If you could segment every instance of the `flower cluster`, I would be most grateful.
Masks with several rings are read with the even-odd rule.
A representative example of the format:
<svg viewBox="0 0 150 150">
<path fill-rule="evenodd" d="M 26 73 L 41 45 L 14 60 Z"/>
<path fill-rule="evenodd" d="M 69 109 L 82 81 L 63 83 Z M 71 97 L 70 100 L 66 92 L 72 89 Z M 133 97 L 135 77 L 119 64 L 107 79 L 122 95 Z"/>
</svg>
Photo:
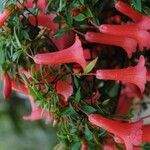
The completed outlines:
<svg viewBox="0 0 150 150">
<path fill-rule="evenodd" d="M 3 84 L 3 96 L 5 100 L 9 98 L 12 90 L 23 94 L 27 96 L 31 105 L 32 112 L 29 116 L 23 116 L 23 119 L 33 121 L 44 119 L 47 123 L 51 122 L 59 127 L 58 135 L 61 141 L 59 147 L 63 144 L 71 149 L 79 149 L 84 150 L 102 148 L 105 150 L 112 150 L 116 149 L 116 144 L 128 150 L 140 149 L 142 143 L 150 142 L 150 126 L 143 125 L 143 118 L 131 123 L 131 116 L 127 115 L 131 112 L 132 101 L 137 98 L 142 100 L 145 94 L 150 93 L 146 85 L 150 80 L 150 72 L 148 69 L 149 57 L 147 52 L 150 48 L 149 40 L 150 38 L 150 18 L 138 12 L 132 8 L 130 4 L 120 1 L 115 1 L 115 9 L 120 12 L 113 15 L 110 8 L 108 15 L 105 16 L 101 25 L 96 25 L 89 14 L 92 13 L 86 2 L 81 1 L 75 5 L 75 3 L 66 1 L 62 4 L 60 3 L 57 12 L 52 12 L 51 1 L 45 0 L 39 0 L 35 1 L 27 0 L 22 3 L 18 1 L 15 6 L 6 7 L 0 16 L 0 32 L 2 36 L 4 51 L 4 61 L 2 65 L 3 72 L 2 76 Z M 7 38 L 12 40 L 9 45 L 7 42 Z M 96 7 L 96 3 L 92 2 L 93 7 Z M 81 20 L 81 26 L 76 22 Z M 67 14 L 71 7 L 71 13 Z M 58 5 L 57 0 L 54 8 Z M 127 19 L 123 19 L 126 15 Z"/>
</svg>

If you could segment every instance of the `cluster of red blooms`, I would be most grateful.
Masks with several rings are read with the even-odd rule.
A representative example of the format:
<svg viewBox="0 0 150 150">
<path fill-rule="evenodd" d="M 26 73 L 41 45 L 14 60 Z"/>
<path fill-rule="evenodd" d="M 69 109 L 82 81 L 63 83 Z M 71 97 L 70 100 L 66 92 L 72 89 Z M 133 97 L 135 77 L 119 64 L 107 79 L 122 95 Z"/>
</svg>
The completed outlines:
<svg viewBox="0 0 150 150">
<path fill-rule="evenodd" d="M 118 11 L 127 16 L 133 20 L 130 24 L 116 25 L 108 25 L 104 24 L 99 26 L 99 32 L 88 32 L 84 35 L 87 42 L 93 43 L 97 43 L 101 44 L 119 46 L 125 50 L 129 58 L 131 58 L 132 54 L 136 52 L 137 48 L 142 52 L 145 47 L 148 51 L 150 48 L 150 42 L 149 44 L 150 34 L 149 32 L 150 28 L 150 18 L 141 14 L 133 9 L 131 6 L 121 1 L 115 3 L 115 7 Z M 73 65 L 73 69 L 75 73 L 85 69 L 87 65 L 88 51 L 87 49 L 83 49 L 82 44 L 82 40 L 78 39 L 80 38 L 72 32 L 66 33 L 62 36 L 55 40 L 52 36 L 58 29 L 59 25 L 53 22 L 55 14 L 46 14 L 45 9 L 47 4 L 47 0 L 41 0 L 36 3 L 40 11 L 37 17 L 39 26 L 45 27 L 50 29 L 50 36 L 52 40 L 55 44 L 59 51 L 55 52 L 46 53 L 38 54 L 33 57 L 35 64 L 35 70 L 38 71 L 39 69 L 39 65 L 48 65 L 50 64 L 55 66 L 63 64 L 73 63 L 79 65 Z M 138 97 L 142 99 L 145 88 L 146 82 L 150 81 L 150 71 L 147 70 L 145 66 L 145 58 L 141 55 L 138 62 L 137 66 L 129 66 L 128 68 L 118 69 L 101 69 L 96 71 L 92 73 L 97 79 L 104 80 L 114 80 L 123 82 L 126 86 L 121 92 L 119 99 L 118 105 L 116 110 L 116 114 L 121 115 L 126 114 L 130 106 L 130 103 L 133 98 Z M 120 121 L 107 118 L 99 114 L 89 114 L 88 117 L 89 122 L 93 125 L 104 129 L 111 133 L 113 138 L 109 138 L 105 140 L 104 145 L 104 150 L 115 150 L 115 142 L 120 143 L 128 150 L 136 150 L 140 149 L 139 145 L 146 142 L 150 142 L 150 125 L 143 126 L 143 119 L 133 123 Z M 33 96 L 31 96 L 28 90 L 26 83 L 21 82 L 20 84 L 16 83 L 14 79 L 10 77 L 8 73 L 4 70 L 3 77 L 4 82 L 3 87 L 3 95 L 6 100 L 9 97 L 12 89 L 18 92 L 23 93 L 29 97 L 31 104 L 32 108 L 32 112 L 30 116 L 24 116 L 23 118 L 27 120 L 36 120 L 44 118 L 48 121 L 52 121 L 54 118 L 53 114 L 49 113 L 49 111 L 42 111 L 42 108 L 38 107 L 35 105 Z M 56 83 L 55 88 L 57 93 L 63 96 L 63 102 L 67 105 L 69 96 L 73 94 L 72 80 L 69 76 L 66 81 L 60 80 Z M 6 8 L 0 16 L 0 27 L 2 27 L 11 14 L 9 10 Z M 31 69 L 26 70 L 27 69 L 22 68 L 18 71 L 25 74 L 28 80 L 32 82 L 31 73 L 30 75 Z M 27 0 L 25 6 L 28 8 L 32 8 L 33 6 L 32 0 Z M 81 150 L 88 150 L 87 144 L 85 140 L 81 142 L 82 146 Z M 33 16 L 29 16 L 29 20 L 32 25 L 35 25 L 36 21 L 35 21 Z M 78 11 L 74 10 L 73 13 L 76 16 L 77 11 L 81 12 L 83 8 L 79 8 Z M 22 7 L 19 3 L 17 8 L 22 9 L 23 5 Z M 54 79 L 50 77 L 46 81 L 51 81 Z M 43 91 L 45 90 L 43 86 Z"/>
</svg>

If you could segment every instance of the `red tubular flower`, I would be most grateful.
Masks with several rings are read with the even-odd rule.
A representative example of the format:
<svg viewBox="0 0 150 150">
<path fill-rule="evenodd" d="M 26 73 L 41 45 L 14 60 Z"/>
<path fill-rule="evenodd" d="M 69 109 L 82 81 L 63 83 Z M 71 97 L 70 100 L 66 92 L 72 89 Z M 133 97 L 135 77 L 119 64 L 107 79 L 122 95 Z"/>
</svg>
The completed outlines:
<svg viewBox="0 0 150 150">
<path fill-rule="evenodd" d="M 150 125 L 147 125 L 143 126 L 143 132 L 142 141 L 143 143 L 148 142 L 150 142 Z"/>
<path fill-rule="evenodd" d="M 150 18 L 147 16 L 145 16 L 136 11 L 129 5 L 121 1 L 120 1 L 116 3 L 115 8 L 122 13 L 129 17 L 135 22 L 137 23 L 136 25 L 141 29 L 149 30 L 150 28 L 150 24 L 149 26 L 150 22 Z"/>
<path fill-rule="evenodd" d="M 87 32 L 85 36 L 85 37 L 87 41 L 101 44 L 113 45 L 121 47 L 127 52 L 129 59 L 132 55 L 132 53 L 136 51 L 137 43 L 136 41 L 130 38 L 116 36 L 114 35 L 105 34 L 92 32 Z"/>
<path fill-rule="evenodd" d="M 145 143 L 149 143 L 150 141 L 150 125 L 146 125 L 142 127 L 142 132 L 143 130 L 142 137 L 142 144 Z M 141 148 L 139 147 L 134 147 L 133 150 L 141 150 Z M 122 145 L 122 142 L 121 143 Z"/>
<path fill-rule="evenodd" d="M 115 8 L 120 12 L 131 18 L 133 21 L 137 22 L 141 20 L 142 16 L 143 15 L 133 9 L 131 6 L 121 1 L 119 1 L 115 4 Z"/>
<path fill-rule="evenodd" d="M 0 26 L 1 28 L 9 17 L 11 13 L 11 9 L 4 9 L 3 13 L 0 14 Z"/>
<path fill-rule="evenodd" d="M 7 97 L 8 99 L 11 93 L 12 87 L 11 79 L 7 72 L 5 70 L 2 75 L 3 79 L 3 87 L 2 94 L 3 92 L 3 97 L 6 101 Z"/>
<path fill-rule="evenodd" d="M 142 132 L 141 127 L 142 129 L 143 120 L 141 120 L 137 122 L 133 123 L 129 123 L 125 122 L 117 121 L 110 119 L 108 119 L 98 114 L 92 114 L 88 116 L 88 118 L 91 124 L 95 125 L 99 127 L 103 128 L 109 132 L 113 134 L 117 137 L 121 139 L 125 144 L 127 150 L 132 150 L 132 149 L 134 145 L 137 146 L 141 144 L 142 140 Z"/>
<path fill-rule="evenodd" d="M 112 80 L 119 80 L 126 83 L 131 83 L 136 85 L 137 86 L 138 86 L 142 93 L 144 92 L 146 80 L 146 67 L 144 66 L 145 64 L 145 60 L 143 56 L 140 56 L 140 58 L 138 64 L 134 67 L 130 67 L 122 69 L 111 69 L 113 70 L 107 69 L 101 70 L 97 70 L 96 75 L 97 79 Z"/>
<path fill-rule="evenodd" d="M 34 59 L 35 63 L 40 64 L 58 64 L 73 63 L 77 63 L 81 65 L 83 69 L 86 67 L 86 63 L 83 53 L 83 49 L 81 43 L 81 42 L 78 36 L 76 36 L 75 43 L 70 47 L 61 51 L 55 52 L 50 53 L 40 54 L 35 55 L 33 59 Z"/>
<path fill-rule="evenodd" d="M 139 48 L 141 50 L 145 49 L 144 48 L 144 47 L 149 48 L 150 46 L 149 41 L 150 37 L 150 33 L 149 32 L 145 30 L 141 30 L 134 24 L 131 25 L 131 24 L 127 25 L 101 25 L 99 28 L 99 30 L 103 33 L 111 34 L 112 35 L 124 37 L 128 37 L 134 39 L 138 42 Z"/>
</svg>

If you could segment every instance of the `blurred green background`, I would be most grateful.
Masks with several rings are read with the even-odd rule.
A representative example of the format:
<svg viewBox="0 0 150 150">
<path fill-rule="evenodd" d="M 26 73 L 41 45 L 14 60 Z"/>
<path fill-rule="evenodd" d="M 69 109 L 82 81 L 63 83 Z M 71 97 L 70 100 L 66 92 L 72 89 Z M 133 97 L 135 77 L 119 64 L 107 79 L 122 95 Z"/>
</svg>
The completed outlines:
<svg viewBox="0 0 150 150">
<path fill-rule="evenodd" d="M 4 101 L 2 98 L 2 93 L 1 91 L 0 93 L 0 150 L 52 150 L 53 148 L 56 144 L 56 129 L 52 127 L 52 124 L 47 124 L 46 125 L 44 121 L 37 121 L 33 122 L 25 121 L 22 118 L 23 114 L 24 115 L 30 114 L 31 110 L 31 107 L 29 102 L 26 98 L 15 93 L 14 92 L 8 101 L 9 102 Z M 2 87 L 2 83 L 0 83 L 0 92 Z"/>
</svg>

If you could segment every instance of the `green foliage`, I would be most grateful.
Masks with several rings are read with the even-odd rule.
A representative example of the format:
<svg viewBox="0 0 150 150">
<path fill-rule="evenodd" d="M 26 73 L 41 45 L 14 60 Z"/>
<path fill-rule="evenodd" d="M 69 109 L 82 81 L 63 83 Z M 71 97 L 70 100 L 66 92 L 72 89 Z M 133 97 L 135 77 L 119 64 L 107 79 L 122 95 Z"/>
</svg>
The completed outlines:
<svg viewBox="0 0 150 150">
<path fill-rule="evenodd" d="M 78 103 L 80 101 L 81 97 L 81 89 L 79 88 L 76 93 L 75 95 L 75 99 Z"/>
<path fill-rule="evenodd" d="M 91 113 L 93 113 L 97 111 L 94 107 L 88 105 L 84 105 L 83 108 L 84 111 L 90 114 Z"/>
<path fill-rule="evenodd" d="M 142 145 L 142 148 L 145 150 L 149 150 L 150 148 L 150 143 L 146 143 Z"/>
<path fill-rule="evenodd" d="M 90 141 L 91 140 L 93 139 L 93 134 L 90 130 L 87 124 L 85 124 L 85 131 L 84 129 L 85 138 Z"/>
<path fill-rule="evenodd" d="M 95 66 L 97 62 L 98 58 L 97 56 L 96 58 L 87 65 L 84 71 L 85 74 L 89 73 Z"/>
<path fill-rule="evenodd" d="M 63 29 L 59 29 L 54 35 L 53 37 L 56 38 L 58 38 L 63 35 L 66 31 L 66 29 L 64 27 Z"/>
<path fill-rule="evenodd" d="M 47 11 L 48 15 L 52 11 L 56 12 L 56 16 L 53 20 L 61 26 L 54 34 L 53 37 L 49 37 L 50 29 L 41 28 L 36 25 L 34 26 L 29 22 L 28 15 L 33 15 L 37 19 L 38 10 L 34 2 L 35 7 L 32 9 L 25 8 L 21 10 L 17 9 L 13 13 L 4 27 L 0 29 L 0 46 L 1 58 L 0 63 L 3 70 L 7 70 L 11 76 L 11 78 L 19 84 L 24 83 L 28 89 L 30 94 L 34 97 L 36 105 L 44 110 L 47 110 L 53 114 L 55 119 L 54 124 L 56 121 L 58 128 L 58 135 L 60 142 L 66 149 L 77 150 L 81 148 L 81 140 L 86 138 L 89 148 L 94 149 L 101 147 L 103 141 L 102 139 L 109 134 L 104 130 L 98 129 L 91 125 L 87 120 L 88 115 L 92 113 L 98 113 L 110 117 L 115 117 L 115 110 L 122 85 L 111 81 L 100 81 L 93 77 L 90 80 L 88 74 L 96 68 L 100 69 L 103 68 L 113 68 L 127 65 L 125 60 L 119 60 L 122 59 L 122 53 L 111 52 L 112 59 L 110 60 L 108 55 L 108 51 L 102 52 L 103 56 L 98 51 L 95 59 L 91 58 L 83 73 L 81 70 L 77 75 L 73 70 L 72 64 L 68 64 L 55 66 L 49 65 L 41 65 L 37 70 L 33 60 L 34 55 L 38 53 L 44 53 L 57 51 L 57 45 L 54 44 L 52 38 L 58 39 L 60 37 L 65 33 L 70 31 L 75 32 L 80 36 L 80 32 L 85 33 L 88 31 L 97 31 L 97 26 L 101 23 L 106 22 L 105 18 L 113 7 L 114 1 L 104 0 L 106 1 L 98 0 L 49 0 L 47 7 Z M 72 79 L 73 93 L 69 98 L 67 103 L 64 102 L 62 96 L 57 93 L 56 86 L 59 80 L 66 81 L 69 77 Z M 146 7 L 147 1 L 130 0 L 136 10 L 150 14 L 149 7 Z M 0 3 L 0 9 L 10 6 L 15 6 L 17 1 L 11 0 L 2 0 Z M 96 47 L 92 44 L 89 45 L 85 42 L 83 42 L 83 47 L 88 48 L 92 51 L 95 51 Z M 93 93 L 100 92 L 101 94 L 100 98 L 94 98 Z M 26 70 L 30 77 L 28 77 L 19 70 L 23 68 Z M 130 113 L 126 116 L 120 116 L 121 120 L 125 117 L 129 119 L 133 116 Z M 72 11 L 75 10 L 81 10 L 73 17 Z M 97 59 L 101 56 L 100 63 Z M 21 14 L 22 19 L 19 18 Z M 118 145 L 118 148 L 122 149 Z M 90 98 L 91 102 L 88 101 Z"/>
<path fill-rule="evenodd" d="M 142 10 L 142 1 L 140 0 L 132 0 L 132 3 L 135 8 L 136 9 L 141 12 Z"/>
</svg>

